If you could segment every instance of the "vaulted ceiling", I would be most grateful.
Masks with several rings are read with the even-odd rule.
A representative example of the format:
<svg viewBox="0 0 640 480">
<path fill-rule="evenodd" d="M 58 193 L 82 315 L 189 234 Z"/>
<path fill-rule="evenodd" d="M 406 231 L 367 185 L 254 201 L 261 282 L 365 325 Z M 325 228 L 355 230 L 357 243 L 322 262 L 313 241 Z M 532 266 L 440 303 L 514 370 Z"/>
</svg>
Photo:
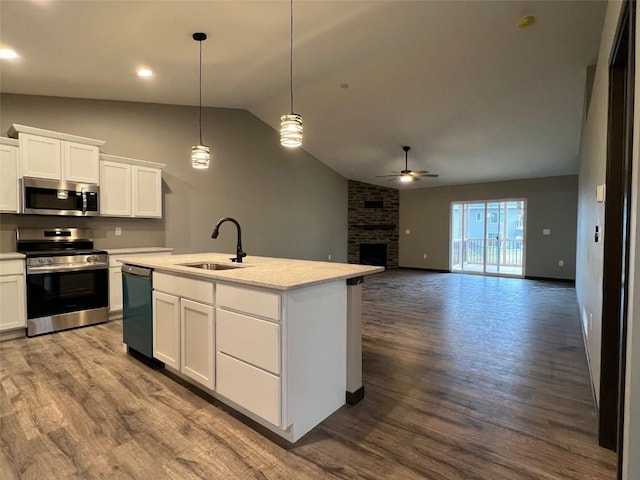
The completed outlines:
<svg viewBox="0 0 640 480">
<path fill-rule="evenodd" d="M 304 149 L 347 178 L 388 186 L 401 186 L 375 176 L 400 170 L 404 164 L 403 145 L 410 145 L 409 168 L 440 173 L 440 178 L 412 182 L 407 188 L 559 175 L 577 173 L 587 67 L 596 61 L 606 2 L 596 1 L 294 1 L 294 79 L 295 111 L 303 116 L 305 132 Z M 203 103 L 207 106 L 247 109 L 278 131 L 280 114 L 289 113 L 289 1 L 122 1 L 2 0 L 0 7 L 0 43 L 16 50 L 21 57 L 0 63 L 1 92 L 191 105 L 198 105 L 198 45 L 190 36 L 198 30 L 210 36 L 203 46 Z M 516 23 L 524 15 L 535 15 L 535 26 L 520 30 Z M 155 76 L 144 81 L 134 73 L 140 65 L 152 68 Z"/>
</svg>

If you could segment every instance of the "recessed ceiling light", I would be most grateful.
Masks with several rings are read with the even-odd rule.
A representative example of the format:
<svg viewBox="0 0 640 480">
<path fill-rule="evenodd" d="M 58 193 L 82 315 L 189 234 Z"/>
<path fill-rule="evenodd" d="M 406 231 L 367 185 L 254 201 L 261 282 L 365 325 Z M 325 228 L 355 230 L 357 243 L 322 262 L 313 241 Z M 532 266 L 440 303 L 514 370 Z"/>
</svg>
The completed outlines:
<svg viewBox="0 0 640 480">
<path fill-rule="evenodd" d="M 14 59 L 18 57 L 18 55 L 14 50 L 7 48 L 0 48 L 0 59 Z"/>
<path fill-rule="evenodd" d="M 137 70 L 137 75 L 140 77 L 144 78 L 148 78 L 153 76 L 153 72 L 149 69 L 145 68 L 141 68 Z"/>
</svg>

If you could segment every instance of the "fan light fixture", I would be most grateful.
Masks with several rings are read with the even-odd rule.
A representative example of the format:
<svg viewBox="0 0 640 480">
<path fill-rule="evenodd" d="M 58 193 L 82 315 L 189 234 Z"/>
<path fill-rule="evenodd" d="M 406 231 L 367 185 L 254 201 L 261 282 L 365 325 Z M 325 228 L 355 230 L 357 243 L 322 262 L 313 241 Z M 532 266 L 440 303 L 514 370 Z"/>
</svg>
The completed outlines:
<svg viewBox="0 0 640 480">
<path fill-rule="evenodd" d="M 193 39 L 200 44 L 200 50 L 199 65 L 200 65 L 199 76 L 199 144 L 192 146 L 191 159 L 192 168 L 200 170 L 205 170 L 209 168 L 210 162 L 210 147 L 203 145 L 202 136 L 202 42 L 207 39 L 207 35 L 204 33 L 198 32 L 193 34 Z"/>
<path fill-rule="evenodd" d="M 410 182 L 414 180 L 414 178 L 411 174 L 407 173 L 402 173 L 399 179 L 401 182 L 406 183 Z"/>
<path fill-rule="evenodd" d="M 293 76 L 293 0 L 291 0 L 290 5 L 290 113 L 281 116 L 280 142 L 282 146 L 290 148 L 301 147 L 303 140 L 303 133 L 302 116 L 298 114 L 294 113 Z"/>
</svg>

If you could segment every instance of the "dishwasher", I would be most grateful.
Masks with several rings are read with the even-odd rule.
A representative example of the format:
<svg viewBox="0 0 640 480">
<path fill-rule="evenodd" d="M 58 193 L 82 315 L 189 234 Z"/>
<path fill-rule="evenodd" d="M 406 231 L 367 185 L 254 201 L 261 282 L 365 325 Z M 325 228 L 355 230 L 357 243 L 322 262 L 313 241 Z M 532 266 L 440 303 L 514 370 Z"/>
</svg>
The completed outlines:
<svg viewBox="0 0 640 480">
<path fill-rule="evenodd" d="M 152 269 L 145 268 L 129 265 L 122 265 L 123 303 L 123 341 L 126 345 L 129 353 L 136 352 L 150 359 L 153 359 L 153 323 L 152 300 Z"/>
</svg>

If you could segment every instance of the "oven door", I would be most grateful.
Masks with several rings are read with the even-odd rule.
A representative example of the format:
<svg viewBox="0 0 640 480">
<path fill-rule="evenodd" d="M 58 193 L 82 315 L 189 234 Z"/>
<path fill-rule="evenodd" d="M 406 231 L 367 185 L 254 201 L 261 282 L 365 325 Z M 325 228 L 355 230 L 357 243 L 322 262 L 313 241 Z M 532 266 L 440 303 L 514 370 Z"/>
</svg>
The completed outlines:
<svg viewBox="0 0 640 480">
<path fill-rule="evenodd" d="M 39 273 L 27 273 L 26 280 L 27 286 L 26 290 L 27 296 L 27 318 L 30 319 L 104 307 L 108 307 L 108 268 L 100 267 L 95 269 L 67 270 L 58 270 Z"/>
</svg>

